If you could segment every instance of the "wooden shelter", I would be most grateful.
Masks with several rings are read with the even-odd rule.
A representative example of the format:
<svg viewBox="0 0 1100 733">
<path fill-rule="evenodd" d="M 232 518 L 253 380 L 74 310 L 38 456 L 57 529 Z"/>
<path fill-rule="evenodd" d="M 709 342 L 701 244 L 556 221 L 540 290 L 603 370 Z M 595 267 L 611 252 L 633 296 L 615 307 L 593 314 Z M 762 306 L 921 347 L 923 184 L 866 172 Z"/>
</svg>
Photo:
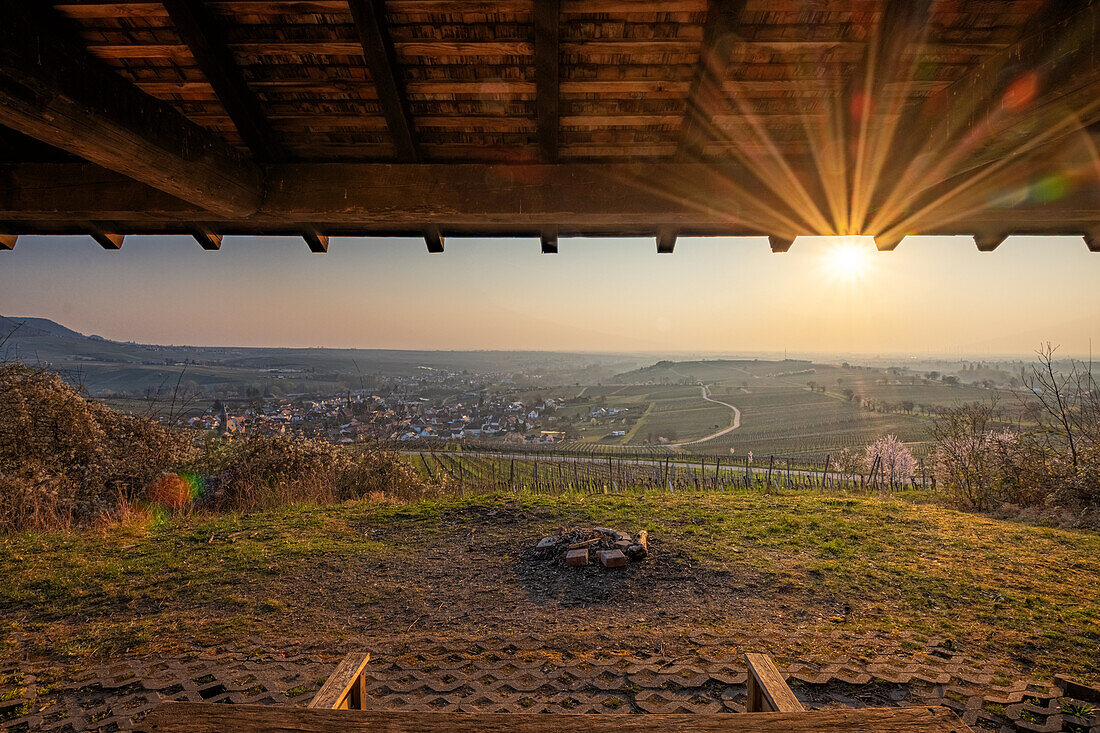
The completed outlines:
<svg viewBox="0 0 1100 733">
<path fill-rule="evenodd" d="M 556 252 L 558 235 L 654 235 L 659 252 L 672 252 L 677 235 L 764 235 L 782 252 L 796 235 L 874 235 L 880 249 L 892 249 L 905 234 L 970 234 L 985 251 L 1012 233 L 1085 235 L 1091 249 L 1100 248 L 1100 52 L 1100 0 L 35 0 L 0 0 L 0 247 L 12 248 L 21 233 L 83 233 L 114 249 L 131 233 L 190 233 L 204 249 L 218 249 L 223 234 L 296 234 L 321 253 L 330 235 L 416 234 L 439 252 L 447 235 L 539 235 L 544 252 Z"/>
</svg>

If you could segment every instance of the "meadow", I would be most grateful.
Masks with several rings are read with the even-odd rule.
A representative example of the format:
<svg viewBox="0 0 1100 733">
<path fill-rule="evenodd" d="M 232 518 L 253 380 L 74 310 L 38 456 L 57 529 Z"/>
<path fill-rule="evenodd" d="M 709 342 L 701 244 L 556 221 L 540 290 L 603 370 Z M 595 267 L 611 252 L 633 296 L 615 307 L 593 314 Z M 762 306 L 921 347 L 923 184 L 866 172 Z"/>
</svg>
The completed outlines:
<svg viewBox="0 0 1100 733">
<path fill-rule="evenodd" d="M 1100 537 L 1094 532 L 1053 529 L 958 512 L 912 496 L 881 498 L 836 492 L 734 490 L 726 492 L 645 492 L 616 496 L 507 494 L 427 499 L 405 504 L 363 500 L 330 506 L 301 505 L 250 514 L 145 516 L 105 528 L 72 532 L 16 533 L 0 538 L 0 655 L 26 654 L 76 663 L 119 654 L 180 654 L 214 645 L 231 647 L 252 638 L 279 645 L 320 638 L 330 647 L 352 637 L 399 636 L 418 626 L 441 636 L 477 633 L 489 627 L 497 634 L 607 632 L 621 637 L 677 638 L 686 627 L 726 634 L 736 646 L 752 646 L 763 633 L 783 656 L 837 654 L 857 659 L 873 653 L 874 639 L 938 636 L 1011 676 L 1059 671 L 1097 680 L 1096 648 L 1100 641 Z M 651 561 L 588 599 L 550 582 L 525 552 L 539 537 L 576 524 L 648 529 L 654 551 Z M 591 612 L 615 603 L 631 603 L 630 624 L 620 625 L 614 615 Z"/>
</svg>

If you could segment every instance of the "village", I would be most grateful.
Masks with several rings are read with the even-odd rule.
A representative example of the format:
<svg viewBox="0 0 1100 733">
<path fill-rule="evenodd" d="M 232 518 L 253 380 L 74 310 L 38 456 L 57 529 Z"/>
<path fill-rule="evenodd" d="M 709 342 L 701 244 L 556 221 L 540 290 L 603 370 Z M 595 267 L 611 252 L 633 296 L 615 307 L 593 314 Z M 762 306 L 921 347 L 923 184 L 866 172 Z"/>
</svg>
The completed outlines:
<svg viewBox="0 0 1100 733">
<path fill-rule="evenodd" d="M 364 389 L 349 390 L 343 394 L 320 397 L 289 395 L 279 398 L 258 398 L 236 405 L 217 400 L 200 414 L 178 419 L 177 425 L 201 431 L 271 435 L 298 434 L 315 438 L 323 438 L 337 444 L 352 444 L 378 440 L 391 441 L 497 439 L 513 444 L 548 444 L 562 441 L 574 431 L 555 413 L 567 403 L 565 397 L 534 395 L 514 389 L 494 393 L 486 387 L 455 392 L 439 389 L 443 385 L 456 386 L 457 376 L 436 370 L 430 390 L 424 380 L 403 378 L 390 384 L 388 393 Z"/>
</svg>

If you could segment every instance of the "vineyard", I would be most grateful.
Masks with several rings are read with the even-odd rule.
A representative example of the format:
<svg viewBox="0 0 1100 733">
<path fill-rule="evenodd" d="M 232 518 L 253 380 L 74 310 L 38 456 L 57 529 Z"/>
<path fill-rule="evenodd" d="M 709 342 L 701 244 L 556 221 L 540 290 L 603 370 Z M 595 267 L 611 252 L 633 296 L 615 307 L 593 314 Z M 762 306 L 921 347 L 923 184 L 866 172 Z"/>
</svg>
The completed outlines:
<svg viewBox="0 0 1100 733">
<path fill-rule="evenodd" d="M 854 491 L 934 488 L 934 480 L 922 462 L 916 475 L 891 481 L 879 472 L 840 472 L 828 457 L 818 465 L 770 457 L 763 460 L 708 459 L 688 454 L 666 455 L 625 454 L 604 456 L 577 454 L 572 455 L 532 452 L 504 454 L 489 448 L 465 445 L 449 450 L 406 451 L 406 457 L 423 478 L 434 485 L 447 487 L 448 491 L 462 496 L 487 493 L 530 493 L 555 495 L 570 492 L 593 494 L 622 494 L 658 490 L 674 492 L 693 491 L 726 491 L 736 488 L 775 491 L 813 488 Z"/>
</svg>

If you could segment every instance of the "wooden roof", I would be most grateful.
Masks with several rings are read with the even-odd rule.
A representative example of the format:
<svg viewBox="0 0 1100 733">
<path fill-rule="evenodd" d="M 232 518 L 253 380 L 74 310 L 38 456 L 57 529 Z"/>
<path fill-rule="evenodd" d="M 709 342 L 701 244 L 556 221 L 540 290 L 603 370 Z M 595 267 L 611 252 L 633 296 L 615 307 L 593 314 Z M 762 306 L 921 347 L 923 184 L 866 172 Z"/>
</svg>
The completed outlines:
<svg viewBox="0 0 1100 733">
<path fill-rule="evenodd" d="M 190 232 L 211 249 L 223 233 L 297 233 L 322 252 L 328 234 L 419 233 L 437 250 L 446 234 L 541 234 L 548 252 L 559 234 L 650 234 L 669 252 L 678 233 L 771 235 L 780 251 L 798 234 L 873 234 L 889 250 L 905 232 L 977 234 L 984 249 L 1015 231 L 1086 234 L 1100 231 L 1100 167 L 1093 138 L 1099 117 L 1098 0 L 252 0 L 0 0 L 0 196 L 0 228 L 9 235 L 33 232 Z M 1046 180 L 1056 195 L 1031 190 Z"/>
</svg>

